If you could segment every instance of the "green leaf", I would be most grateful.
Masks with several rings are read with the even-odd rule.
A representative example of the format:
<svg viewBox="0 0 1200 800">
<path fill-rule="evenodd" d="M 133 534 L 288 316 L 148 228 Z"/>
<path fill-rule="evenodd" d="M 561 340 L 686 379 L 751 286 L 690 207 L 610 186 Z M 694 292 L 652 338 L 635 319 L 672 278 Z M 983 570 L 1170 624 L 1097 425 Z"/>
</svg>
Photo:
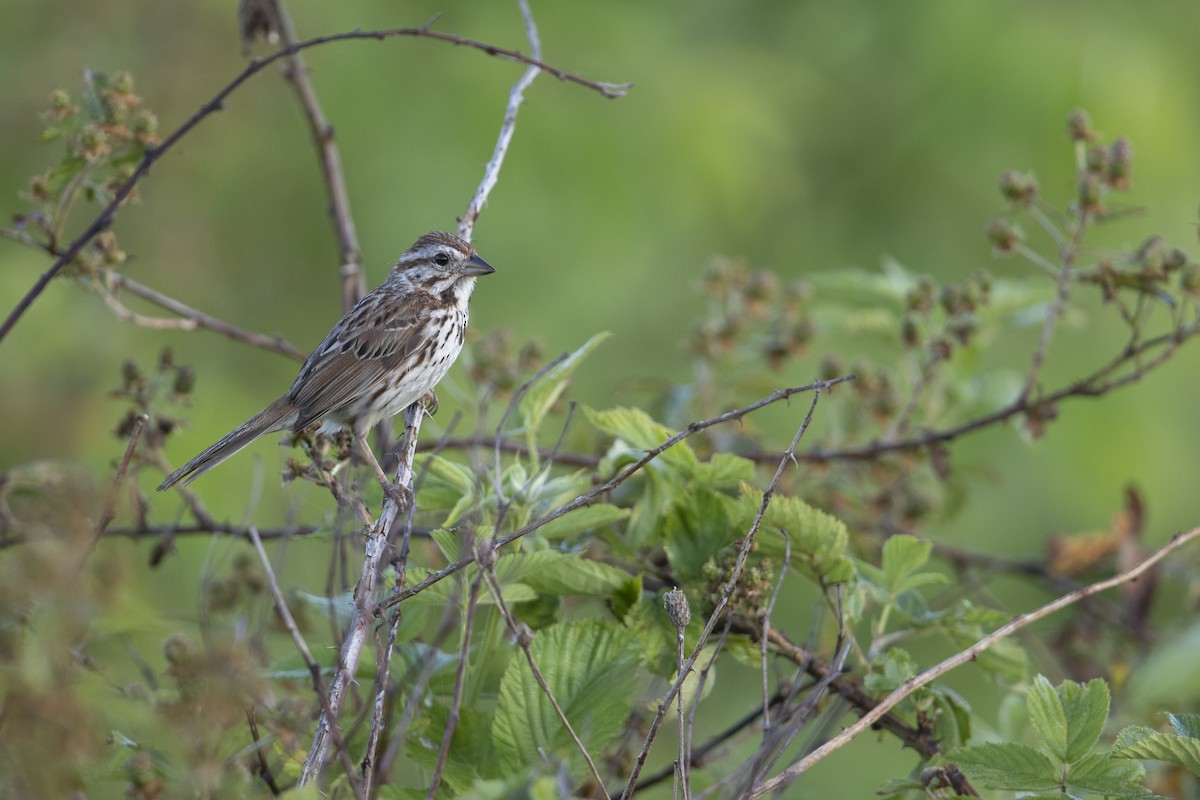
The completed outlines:
<svg viewBox="0 0 1200 800">
<path fill-rule="evenodd" d="M 845 554 L 848 542 L 848 534 L 845 524 L 835 517 L 812 507 L 795 497 L 774 495 L 764 515 L 758 539 L 758 554 L 773 557 L 782 557 L 785 551 L 783 535 L 787 534 L 791 543 L 791 565 L 809 574 L 821 585 L 848 581 L 853 576 L 853 564 Z M 762 503 L 763 493 L 745 482 L 732 519 L 740 535 L 744 535 L 749 528 Z"/>
<path fill-rule="evenodd" d="M 1069 732 L 1066 756 L 1066 761 L 1073 762 L 1087 755 L 1099 740 L 1109 713 L 1110 697 L 1107 685 L 1103 680 L 1094 679 L 1083 685 L 1068 680 L 1059 686 L 1057 692 L 1061 700 Z"/>
<path fill-rule="evenodd" d="M 1013 743 L 983 743 L 953 750 L 949 757 L 971 781 L 990 789 L 1039 792 L 1060 790 L 1059 767 L 1046 753 L 1025 745 Z"/>
<path fill-rule="evenodd" d="M 627 704 L 613 699 L 626 697 L 637 676 L 640 651 L 632 632 L 614 624 L 595 621 L 558 624 L 536 634 L 530 650 L 551 691 L 589 752 L 596 755 L 621 730 L 629 711 Z M 539 687 L 524 657 L 512 658 L 501 681 L 498 704 L 492 728 L 492 738 L 502 768 L 511 773 L 539 763 L 546 758 L 562 757 L 577 767 L 583 763 L 548 698 Z"/>
<path fill-rule="evenodd" d="M 755 464 L 750 460 L 740 456 L 724 453 L 716 453 L 706 462 L 697 463 L 692 471 L 691 480 L 696 484 L 715 489 L 734 490 L 743 482 L 753 481 L 755 474 Z"/>
<path fill-rule="evenodd" d="M 622 521 L 630 517 L 630 510 L 620 508 L 610 504 L 599 503 L 579 508 L 564 515 L 537 529 L 537 533 L 543 538 L 552 541 L 572 538 L 586 532 Z"/>
<path fill-rule="evenodd" d="M 1145 771 L 1140 763 L 1117 759 L 1103 753 L 1098 753 L 1085 756 L 1077 762 L 1071 764 L 1067 773 L 1067 793 L 1077 794 L 1079 789 L 1111 796 L 1144 795 L 1148 793 L 1141 786 Z"/>
<path fill-rule="evenodd" d="M 536 453 L 537 434 L 545 417 L 565 390 L 576 367 L 592 350 L 612 334 L 606 332 L 602 332 L 593 336 L 581 347 L 551 368 L 529 387 L 519 404 L 518 410 L 525 432 L 530 453 Z"/>
<path fill-rule="evenodd" d="M 902 534 L 889 537 L 883 546 L 882 559 L 882 567 L 886 580 L 885 587 L 893 598 L 903 592 L 923 585 L 935 583 L 946 583 L 947 577 L 939 573 L 919 572 L 920 568 L 928 562 L 933 542 Z"/>
<path fill-rule="evenodd" d="M 734 502 L 729 498 L 710 489 L 699 489 L 682 496 L 671 506 L 662 522 L 665 552 L 677 579 L 684 582 L 700 579 L 705 564 L 725 546 L 737 539 L 740 532 L 731 525 L 729 512 Z"/>
<path fill-rule="evenodd" d="M 915 676 L 918 671 L 916 663 L 907 651 L 897 648 L 890 648 L 887 652 L 873 661 L 864 681 L 866 687 L 873 692 L 891 692 L 907 680 Z"/>
<path fill-rule="evenodd" d="M 1196 775 L 1200 776 L 1200 738 L 1172 733 L 1161 733 L 1151 728 L 1140 726 L 1131 726 L 1124 729 L 1119 733 L 1112 753 L 1114 757 L 1126 759 L 1149 759 L 1180 765 Z"/>
<path fill-rule="evenodd" d="M 654 420 L 642 410 L 619 407 L 603 411 L 585 409 L 586 416 L 594 426 L 617 440 L 605 458 L 606 469 L 616 469 L 621 462 L 641 459 L 647 451 L 658 447 L 675 434 L 672 430 Z M 698 460 L 685 441 L 681 441 L 661 454 L 649 464 L 655 468 L 671 468 L 690 475 Z"/>
<path fill-rule="evenodd" d="M 426 479 L 433 478 L 454 488 L 460 494 L 465 494 L 471 492 L 475 485 L 474 473 L 465 466 L 450 460 L 438 454 L 433 454 L 422 460 L 421 469 L 426 472 Z"/>
<path fill-rule="evenodd" d="M 630 577 L 626 572 L 606 564 L 588 559 L 551 550 L 541 550 L 501 556 L 496 565 L 497 576 L 503 585 L 510 581 L 518 581 L 538 592 L 564 596 L 613 596 L 624 589 Z"/>
<path fill-rule="evenodd" d="M 1068 730 L 1066 716 L 1062 701 L 1052 685 L 1043 675 L 1037 675 L 1030 687 L 1027 702 L 1029 717 L 1040 749 L 1050 754 L 1060 761 L 1067 761 L 1068 743 Z"/>
<path fill-rule="evenodd" d="M 1195 739 L 1200 739 L 1200 714 L 1185 714 L 1177 715 L 1168 713 L 1168 718 L 1174 733 L 1180 736 Z"/>
</svg>

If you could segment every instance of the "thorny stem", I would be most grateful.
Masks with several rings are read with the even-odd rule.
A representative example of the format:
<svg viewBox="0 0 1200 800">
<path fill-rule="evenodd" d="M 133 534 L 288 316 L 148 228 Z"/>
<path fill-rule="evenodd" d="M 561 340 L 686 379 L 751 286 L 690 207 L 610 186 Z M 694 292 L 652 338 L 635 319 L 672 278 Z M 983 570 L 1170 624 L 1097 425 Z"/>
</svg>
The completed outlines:
<svg viewBox="0 0 1200 800">
<path fill-rule="evenodd" d="M 0 343 L 50 282 L 68 263 L 72 262 L 89 242 L 113 223 L 117 211 L 156 161 L 209 116 L 222 109 L 229 96 L 248 80 L 271 64 L 309 48 L 339 41 L 372 39 L 379 40 L 400 37 L 428 38 L 480 50 L 488 55 L 525 64 L 564 80 L 579 84 L 610 98 L 622 97 L 629 88 L 629 84 L 612 84 L 590 81 L 514 51 L 448 33 L 441 33 L 422 27 L 366 31 L 351 31 L 312 38 L 286 47 L 264 58 L 255 60 L 156 146 L 147 147 L 141 160 L 127 179 L 115 189 L 109 202 L 77 238 L 65 249 L 18 303 L 0 326 Z"/>
<path fill-rule="evenodd" d="M 692 423 L 657 446 L 647 451 L 643 457 L 625 467 L 608 480 L 599 484 L 589 491 L 532 521 L 510 534 L 498 540 L 495 546 L 502 547 L 581 507 L 588 506 L 623 483 L 664 452 L 689 437 L 710 427 L 739 419 L 763 407 L 803 392 L 822 391 L 855 378 L 851 375 L 828 380 L 817 381 L 804 386 L 781 389 L 749 405 Z M 428 576 L 417 584 L 381 602 L 375 609 L 377 614 L 459 571 L 474 562 L 474 555 L 469 555 Z"/>
<path fill-rule="evenodd" d="M 636 788 L 639 774 L 671 701 L 680 688 L 722 616 L 736 588 L 739 579 L 777 486 L 787 466 L 794 461 L 793 453 L 811 423 L 815 409 L 825 382 L 818 382 L 814 387 L 812 400 L 807 412 L 792 441 L 780 460 L 777 469 L 764 493 L 759 508 L 749 529 L 743 538 L 734 564 L 721 596 L 709 617 L 692 652 L 677 678 L 660 703 L 658 710 L 650 726 L 642 749 L 635 760 L 634 765 L 622 796 L 622 800 L 629 800 Z"/>
<path fill-rule="evenodd" d="M 977 659 L 979 655 L 1000 641 L 1032 623 L 1086 598 L 1136 579 L 1172 552 L 1200 537 L 1200 526 L 1185 533 L 1176 534 L 1169 542 L 1131 569 L 1058 598 L 1031 612 L 1020 615 L 981 639 L 973 645 L 933 666 L 903 683 L 856 722 L 796 763 L 774 777 L 755 786 L 748 797 L 754 800 L 777 790 L 875 724 L 880 718 L 908 696 L 953 669 Z"/>
</svg>

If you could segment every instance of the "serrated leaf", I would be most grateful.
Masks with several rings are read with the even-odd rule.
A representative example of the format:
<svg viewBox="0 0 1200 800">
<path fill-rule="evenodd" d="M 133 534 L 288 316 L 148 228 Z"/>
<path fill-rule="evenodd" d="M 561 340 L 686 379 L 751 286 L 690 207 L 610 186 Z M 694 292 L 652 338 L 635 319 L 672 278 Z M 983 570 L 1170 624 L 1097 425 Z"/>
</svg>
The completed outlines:
<svg viewBox="0 0 1200 800">
<path fill-rule="evenodd" d="M 872 662 L 870 670 L 865 677 L 864 684 L 870 690 L 877 693 L 890 692 L 917 674 L 918 670 L 915 662 L 907 651 L 897 648 L 891 648 Z"/>
<path fill-rule="evenodd" d="M 564 596 L 611 596 L 624 589 L 630 577 L 626 572 L 603 563 L 550 550 L 504 555 L 497 562 L 496 573 L 502 584 L 511 580 L 523 583 L 538 592 Z"/>
<path fill-rule="evenodd" d="M 629 509 L 623 509 L 610 504 L 596 503 L 596 504 L 579 508 L 564 515 L 537 529 L 538 535 L 550 541 L 556 541 L 575 537 L 585 532 L 610 525 L 627 519 L 631 513 Z"/>
<path fill-rule="evenodd" d="M 612 702 L 615 697 L 626 697 L 637 676 L 639 657 L 635 638 L 629 630 L 605 622 L 589 621 L 557 624 L 536 634 L 530 649 L 549 687 L 587 749 L 595 756 L 620 730 L 630 710 L 626 702 Z M 566 731 L 548 699 L 537 684 L 524 657 L 512 658 L 501 681 L 497 708 L 492 728 L 492 738 L 502 769 L 513 772 L 541 762 L 544 758 L 559 756 L 577 766 L 582 763 Z"/>
<path fill-rule="evenodd" d="M 1066 680 L 1057 690 L 1061 700 L 1068 729 L 1066 761 L 1073 762 L 1087 755 L 1099 740 L 1108 717 L 1110 698 L 1107 684 L 1099 679 L 1094 679 L 1083 685 Z"/>
<path fill-rule="evenodd" d="M 1078 761 L 1071 764 L 1067 773 L 1067 792 L 1074 794 L 1081 790 L 1113 796 L 1145 795 L 1146 791 L 1140 786 L 1146 772 L 1140 763 L 1114 758 L 1107 754 L 1098 753 L 1085 756 Z"/>
<path fill-rule="evenodd" d="M 439 528 L 430 532 L 430 538 L 438 548 L 443 558 L 449 563 L 456 563 L 461 557 L 461 534 L 457 531 L 446 528 Z"/>
<path fill-rule="evenodd" d="M 740 456 L 724 453 L 714 454 L 707 462 L 697 463 L 692 470 L 691 479 L 695 484 L 715 489 L 728 490 L 737 488 L 741 482 L 753 480 L 755 473 L 755 464 L 750 460 Z"/>
<path fill-rule="evenodd" d="M 1129 726 L 1120 732 L 1114 745 L 1112 755 L 1117 758 L 1130 759 L 1150 759 L 1179 765 L 1200 777 L 1200 739 L 1171 733 L 1161 733 L 1151 728 L 1140 726 Z"/>
<path fill-rule="evenodd" d="M 939 573 L 919 572 L 920 568 L 928 562 L 932 547 L 932 542 L 908 535 L 898 534 L 888 538 L 883 547 L 882 556 L 882 567 L 886 580 L 885 587 L 891 596 L 895 597 L 908 590 L 931 583 L 946 583 L 947 577 Z"/>
<path fill-rule="evenodd" d="M 648 451 L 654 449 L 673 436 L 675 432 L 654 420 L 642 410 L 619 407 L 602 411 L 585 408 L 585 414 L 594 426 L 618 440 L 605 459 L 611 468 L 615 468 L 618 461 L 640 459 Z M 689 475 L 697 462 L 697 458 L 685 440 L 661 453 L 650 466 L 662 465 L 682 471 L 684 475 Z"/>
<path fill-rule="evenodd" d="M 1050 754 L 1060 761 L 1065 761 L 1068 749 L 1068 731 L 1066 717 L 1062 702 L 1054 688 L 1044 676 L 1038 674 L 1030 686 L 1027 701 L 1029 719 L 1040 749 Z"/>
<path fill-rule="evenodd" d="M 464 465 L 457 463 L 438 454 L 433 454 L 422 460 L 420 468 L 427 473 L 427 478 L 432 478 L 451 486 L 461 494 L 465 494 L 471 492 L 475 485 L 474 473 Z"/>
<path fill-rule="evenodd" d="M 853 564 L 845 554 L 848 542 L 848 534 L 845 524 L 835 517 L 812 507 L 795 497 L 775 495 L 764 514 L 758 540 L 758 553 L 772 557 L 782 557 L 785 551 L 783 533 L 791 539 L 791 565 L 806 573 L 823 585 L 847 581 L 853 576 Z M 731 518 L 742 536 L 749 527 L 762 503 L 763 493 L 745 482 L 741 487 L 741 494 Z"/>
<path fill-rule="evenodd" d="M 519 404 L 518 411 L 527 439 L 527 444 L 531 453 L 536 453 L 537 434 L 545 417 L 566 389 L 573 372 L 582 360 L 597 346 L 611 335 L 609 332 L 602 332 L 593 336 L 574 352 L 551 368 L 529 387 Z"/>
<path fill-rule="evenodd" d="M 712 490 L 699 489 L 678 498 L 662 520 L 664 549 L 676 578 L 685 583 L 700 578 L 705 564 L 722 548 L 737 539 L 739 532 L 731 525 L 729 511 L 733 503 L 729 498 Z"/>
<path fill-rule="evenodd" d="M 1180 736 L 1195 739 L 1200 739 L 1200 714 L 1182 714 L 1178 715 L 1169 713 L 1167 715 L 1171 726 L 1174 733 Z"/>
<path fill-rule="evenodd" d="M 1057 791 L 1060 786 L 1059 777 L 1060 767 L 1046 753 L 1025 745 L 1013 743 L 983 743 L 953 750 L 949 757 L 971 781 L 990 789 L 1039 792 L 1044 791 Z"/>
</svg>

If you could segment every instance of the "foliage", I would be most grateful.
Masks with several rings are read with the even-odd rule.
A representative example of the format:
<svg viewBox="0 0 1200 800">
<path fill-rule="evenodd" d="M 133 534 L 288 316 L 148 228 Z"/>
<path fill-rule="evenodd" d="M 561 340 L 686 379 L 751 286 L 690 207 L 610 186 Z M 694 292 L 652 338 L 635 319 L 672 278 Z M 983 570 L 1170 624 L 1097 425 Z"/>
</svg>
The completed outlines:
<svg viewBox="0 0 1200 800">
<path fill-rule="evenodd" d="M 201 488 L 178 490 L 183 511 L 140 487 L 162 475 L 196 375 L 165 349 L 152 371 L 126 361 L 115 395 L 128 406 L 115 431 L 127 451 L 107 492 L 80 476 L 27 465 L 0 482 L 3 594 L 0 614 L 1 786 L 12 796 L 168 796 L 187 789 L 201 796 L 317 796 L 317 788 L 297 784 L 340 657 L 336 647 L 364 608 L 377 623 L 340 720 L 332 763 L 318 765 L 322 793 L 362 797 L 368 779 L 379 797 L 666 794 L 673 769 L 642 770 L 672 733 L 697 758 L 679 785 L 745 794 L 763 786 L 806 726 L 836 725 L 844 708 L 861 717 L 900 692 L 877 726 L 915 753 L 914 777 L 890 782 L 885 794 L 1019 790 L 1039 797 L 1148 796 L 1142 759 L 1198 768 L 1196 715 L 1170 716 L 1171 733 L 1130 725 L 1109 753 L 1097 753 L 1113 699 L 1106 681 L 1027 681 L 1032 661 L 1055 658 L 1072 671 L 1065 644 L 1007 639 L 973 655 L 972 673 L 1010 693 L 1024 690 L 1033 743 L 976 741 L 992 723 L 942 679 L 916 686 L 938 650 L 963 651 L 1014 616 L 977 585 L 980 570 L 998 570 L 1061 594 L 1068 575 L 939 545 L 922 529 L 948 519 L 970 483 L 951 461 L 951 441 L 1012 421 L 1037 440 L 1074 399 L 1102 397 L 1150 374 L 1196 335 L 1200 264 L 1156 235 L 1128 254 L 1091 257 L 1083 242 L 1095 226 L 1120 218 L 1113 197 L 1129 188 L 1133 146 L 1123 137 L 1104 143 L 1081 111 L 1067 120 L 1077 170 L 1071 198 L 1056 208 L 1030 173 L 1005 172 L 999 186 L 1009 211 L 986 228 L 997 255 L 1023 257 L 1042 281 L 1002 279 L 980 271 L 942 285 L 893 262 L 880 274 L 843 271 L 798 283 L 736 259 L 715 258 L 704 272 L 700 318 L 687 340 L 693 375 L 642 404 L 576 409 L 569 388 L 608 335 L 599 334 L 540 368 L 540 350 L 501 334 L 475 339 L 463 361 L 473 380 L 469 435 L 429 444 L 415 460 L 415 515 L 390 531 L 385 593 L 361 593 L 349 576 L 365 533 L 355 510 L 387 503 L 351 463 L 349 441 L 302 431 L 284 472 L 319 518 L 305 525 L 260 532 L 214 519 Z M 20 215 L 11 238 L 58 258 L 65 215 L 75 194 L 103 203 L 154 143 L 153 117 L 140 108 L 129 77 L 88 73 L 80 106 L 56 93 L 47 138 L 67 141 L 67 155 L 33 184 L 35 211 Z M 154 566 L 170 556 L 183 537 L 223 533 L 321 548 L 324 593 L 295 589 L 278 600 L 272 562 L 241 543 L 197 577 L 197 619 L 163 617 L 138 590 L 126 537 L 155 539 Z M 1086 293 L 1121 325 L 1126 339 L 1072 382 L 1054 386 L 1044 368 L 1059 325 Z M 1090 636 L 1127 655 L 1151 638 L 1148 612 L 1157 584 L 1148 579 L 1123 613 L 1089 605 Z M 112 238 L 94 238 L 73 264 L 123 320 L 107 269 L 124 259 Z M 1074 562 L 1085 571 L 1117 551 L 1121 570 L 1140 553 L 1141 516 L 1131 514 L 1102 555 Z M 783 367 L 813 351 L 821 356 L 820 380 L 761 396 Z M 1019 361 L 985 358 L 1007 334 L 1033 325 L 1038 340 Z M 764 733 L 751 741 L 713 721 L 726 701 Z M 161 657 L 145 657 L 134 640 L 145 629 L 161 643 Z M 784 424 L 761 421 L 761 409 L 794 403 Z M 1087 665 L 1116 685 L 1120 660 Z M 1018 222 L 1039 227 L 1050 246 L 1032 246 Z M 723 745 L 734 755 L 703 765 L 699 755 Z M 660 726 L 676 697 L 680 731 Z"/>
</svg>

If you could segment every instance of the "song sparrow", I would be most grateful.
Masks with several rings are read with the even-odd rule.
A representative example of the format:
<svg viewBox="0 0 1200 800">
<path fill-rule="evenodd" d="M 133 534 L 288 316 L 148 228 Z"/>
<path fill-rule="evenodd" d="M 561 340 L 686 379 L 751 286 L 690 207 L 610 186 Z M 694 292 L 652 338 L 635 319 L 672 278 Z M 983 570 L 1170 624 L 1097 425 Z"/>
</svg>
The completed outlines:
<svg viewBox="0 0 1200 800">
<path fill-rule="evenodd" d="M 384 282 L 363 297 L 336 325 L 305 362 L 288 393 L 169 475 L 158 488 L 161 492 L 181 481 L 186 484 L 219 464 L 263 434 L 288 429 L 296 431 L 323 420 L 323 431 L 349 426 L 386 489 L 393 489 L 365 441 L 365 435 L 378 421 L 393 416 L 432 391 L 461 352 L 468 318 L 468 304 L 477 277 L 495 272 L 463 238 L 444 232 L 432 232 L 421 237 L 399 259 Z"/>
</svg>

